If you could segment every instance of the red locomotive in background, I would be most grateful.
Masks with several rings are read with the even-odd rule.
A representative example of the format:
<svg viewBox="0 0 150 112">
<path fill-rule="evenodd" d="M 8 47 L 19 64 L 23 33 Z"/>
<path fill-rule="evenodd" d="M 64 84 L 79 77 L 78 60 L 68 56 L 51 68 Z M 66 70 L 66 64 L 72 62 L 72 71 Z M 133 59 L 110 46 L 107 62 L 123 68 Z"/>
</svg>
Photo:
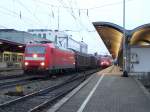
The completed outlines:
<svg viewBox="0 0 150 112">
<path fill-rule="evenodd" d="M 31 44 L 27 45 L 25 49 L 24 66 L 24 71 L 28 73 L 28 72 L 32 72 L 33 70 L 40 71 L 46 71 L 50 72 L 66 70 L 71 70 L 69 69 L 77 70 L 81 69 L 94 68 L 98 67 L 98 60 L 95 56 L 78 52 L 74 50 L 61 48 L 57 46 L 53 43 L 45 43 L 43 44 Z"/>
<path fill-rule="evenodd" d="M 112 65 L 112 59 L 109 57 L 101 57 L 100 61 L 99 61 L 101 68 L 106 68 Z"/>
</svg>

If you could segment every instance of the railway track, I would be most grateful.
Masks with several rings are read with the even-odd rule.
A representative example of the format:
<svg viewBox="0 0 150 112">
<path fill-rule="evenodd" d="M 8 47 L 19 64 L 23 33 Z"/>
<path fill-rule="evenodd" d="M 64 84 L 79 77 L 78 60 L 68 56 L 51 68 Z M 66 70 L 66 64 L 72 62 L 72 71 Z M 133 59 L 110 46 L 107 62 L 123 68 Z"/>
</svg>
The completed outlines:
<svg viewBox="0 0 150 112">
<path fill-rule="evenodd" d="M 21 74 L 15 74 L 11 75 L 13 74 L 10 75 L 0 76 L 0 81 L 2 80 L 6 80 L 9 79 L 7 80 L 11 79 L 9 80 L 14 79 L 27 77 L 32 77 L 37 75 L 33 74 L 28 75 L 23 73 Z"/>
<path fill-rule="evenodd" d="M 22 85 L 32 82 L 39 80 L 37 81 L 41 80 L 43 80 L 41 79 L 45 77 L 37 76 L 27 76 L 25 77 L 21 77 L 23 78 L 18 80 L 18 78 L 14 79 L 16 80 L 12 80 L 8 81 L 10 80 L 6 81 L 0 82 L 0 89 L 3 89 L 15 86 L 19 84 L 20 85 L 21 84 Z M 19 76 L 19 78 L 20 78 L 20 77 Z"/>
<path fill-rule="evenodd" d="M 8 77 L 0 79 L 0 89 L 2 89 L 14 87 L 17 85 L 24 85 L 35 82 L 40 81 L 44 81 L 42 80 L 48 79 L 46 80 L 50 79 L 50 76 L 48 74 L 40 75 L 42 74 L 34 75 L 36 74 L 32 75 L 33 74 L 29 75 L 24 75 L 18 76 L 18 75 L 10 77 Z M 57 74 L 54 75 L 61 77 L 63 75 Z"/>
<path fill-rule="evenodd" d="M 0 105 L 0 112 L 32 112 L 36 111 L 40 109 L 40 110 L 48 104 L 52 103 L 58 99 L 59 98 L 63 96 L 80 84 L 85 78 L 85 76 L 86 76 L 93 73 L 94 71 L 90 72 L 85 74 L 74 76 L 65 81 L 60 84 L 54 86 L 50 86 L 44 89 L 38 91 L 16 99 L 8 102 L 6 102 Z"/>
<path fill-rule="evenodd" d="M 19 75 L 12 75 L 4 76 L 0 76 L 0 80 L 11 79 L 15 78 L 26 77 L 22 74 L 17 74 Z"/>
</svg>

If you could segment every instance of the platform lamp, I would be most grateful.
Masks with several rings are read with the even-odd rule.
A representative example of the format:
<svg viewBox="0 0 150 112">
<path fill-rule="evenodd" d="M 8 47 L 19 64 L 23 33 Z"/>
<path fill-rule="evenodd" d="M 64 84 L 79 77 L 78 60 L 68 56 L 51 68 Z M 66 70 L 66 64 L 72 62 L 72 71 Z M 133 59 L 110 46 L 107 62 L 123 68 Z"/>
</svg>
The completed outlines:
<svg viewBox="0 0 150 112">
<path fill-rule="evenodd" d="M 128 77 L 127 64 L 127 54 L 126 49 L 127 51 L 126 46 L 126 36 L 125 23 L 125 0 L 123 0 L 123 75 L 121 76 L 126 77 Z"/>
</svg>

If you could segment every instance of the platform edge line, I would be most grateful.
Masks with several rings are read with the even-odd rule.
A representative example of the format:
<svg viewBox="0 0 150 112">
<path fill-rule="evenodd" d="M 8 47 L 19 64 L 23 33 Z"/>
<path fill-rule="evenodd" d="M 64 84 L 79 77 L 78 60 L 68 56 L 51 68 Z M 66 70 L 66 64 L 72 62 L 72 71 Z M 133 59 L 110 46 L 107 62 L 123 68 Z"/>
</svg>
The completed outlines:
<svg viewBox="0 0 150 112">
<path fill-rule="evenodd" d="M 72 97 L 82 88 L 95 76 L 93 75 L 91 76 L 86 80 L 83 82 L 76 88 L 70 93 L 68 94 L 57 103 L 48 110 L 47 112 L 55 112 L 61 107 Z M 96 74 L 95 72 L 94 74 Z"/>
<path fill-rule="evenodd" d="M 99 85 L 102 80 L 104 76 L 104 74 L 101 75 L 101 76 L 92 90 L 86 98 L 80 107 L 77 111 L 78 112 L 83 112 L 84 109 L 86 105 L 92 96 Z"/>
<path fill-rule="evenodd" d="M 147 96 L 150 101 L 150 93 L 149 92 L 139 80 L 135 78 L 133 78 L 140 87 L 140 88 L 144 93 L 146 96 L 146 98 Z"/>
</svg>

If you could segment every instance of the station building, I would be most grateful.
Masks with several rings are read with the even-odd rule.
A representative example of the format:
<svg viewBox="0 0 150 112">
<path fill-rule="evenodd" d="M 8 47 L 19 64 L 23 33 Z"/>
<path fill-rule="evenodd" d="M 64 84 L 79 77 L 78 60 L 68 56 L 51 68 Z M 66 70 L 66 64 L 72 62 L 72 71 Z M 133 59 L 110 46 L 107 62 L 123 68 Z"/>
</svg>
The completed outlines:
<svg viewBox="0 0 150 112">
<path fill-rule="evenodd" d="M 89 52 L 88 51 L 88 45 L 82 41 L 77 41 L 72 38 L 72 35 L 68 34 L 64 31 L 53 30 L 47 29 L 30 29 L 27 31 L 33 35 L 33 37 L 34 37 L 47 39 L 51 41 L 57 45 L 57 46 L 68 49 L 69 47 L 69 49 L 73 49 L 80 52 L 85 53 Z"/>
<path fill-rule="evenodd" d="M 55 33 L 57 32 L 49 29 L 28 29 L 28 31 L 27 32 L 33 35 L 34 38 L 42 38 L 47 39 L 53 42 L 55 42 Z"/>
<path fill-rule="evenodd" d="M 13 68 L 17 67 L 21 67 L 21 62 L 22 64 L 24 54 L 23 53 L 25 48 L 25 44 L 14 42 L 8 40 L 0 39 L 0 68 L 4 68 L 15 67 Z"/>
</svg>

